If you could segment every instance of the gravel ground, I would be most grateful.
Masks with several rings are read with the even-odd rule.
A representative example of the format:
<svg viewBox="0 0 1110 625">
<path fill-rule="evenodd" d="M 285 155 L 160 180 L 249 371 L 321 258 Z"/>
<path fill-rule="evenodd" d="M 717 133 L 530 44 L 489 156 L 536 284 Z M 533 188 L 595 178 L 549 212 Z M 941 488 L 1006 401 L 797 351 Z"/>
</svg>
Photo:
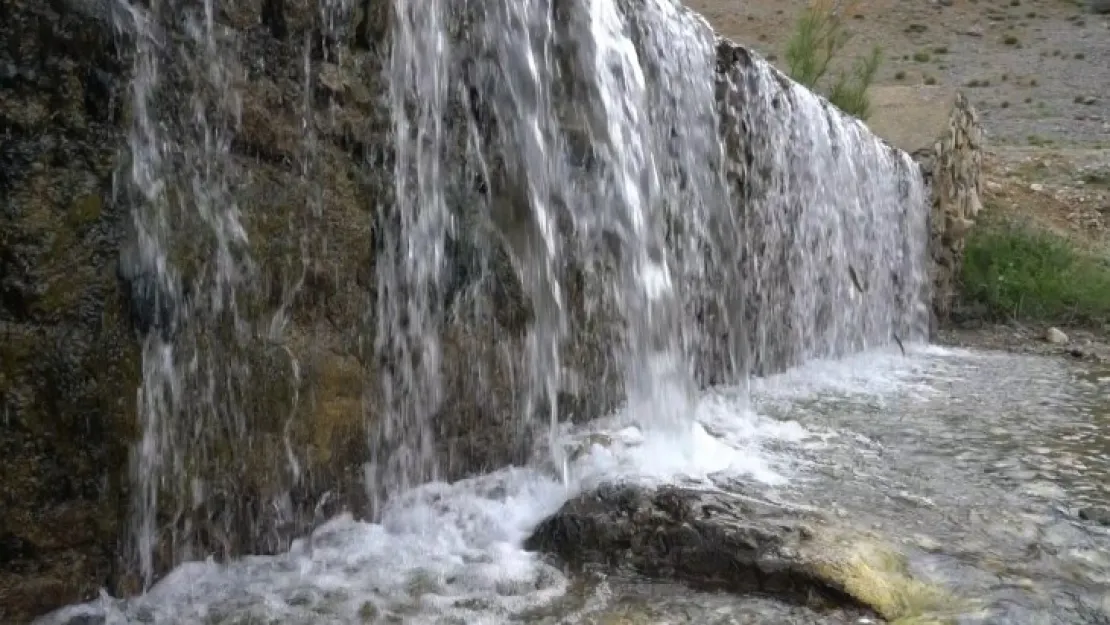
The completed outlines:
<svg viewBox="0 0 1110 625">
<path fill-rule="evenodd" d="M 961 87 L 979 110 L 990 142 L 997 145 L 1110 148 L 1110 16 L 1090 14 L 1084 1 L 1068 0 L 860 0 L 848 8 L 853 39 L 843 55 L 847 61 L 879 44 L 886 58 L 877 82 L 889 84 L 937 84 Z M 805 0 L 687 0 L 686 4 L 704 14 L 720 33 L 753 47 L 778 62 L 798 15 L 809 2 Z"/>
</svg>

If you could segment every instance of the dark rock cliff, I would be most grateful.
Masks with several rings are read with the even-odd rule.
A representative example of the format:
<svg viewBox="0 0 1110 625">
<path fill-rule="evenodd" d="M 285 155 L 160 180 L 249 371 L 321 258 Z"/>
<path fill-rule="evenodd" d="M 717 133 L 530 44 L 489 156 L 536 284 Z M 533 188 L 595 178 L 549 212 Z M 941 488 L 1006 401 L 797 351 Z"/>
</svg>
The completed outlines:
<svg viewBox="0 0 1110 625">
<path fill-rule="evenodd" d="M 16 0 L 0 3 L 0 291 L 0 609 L 0 623 L 21 622 L 58 605 L 90 598 L 102 587 L 124 595 L 139 585 L 126 537 L 132 499 L 129 454 L 140 433 L 135 399 L 142 376 L 141 346 L 150 332 L 167 332 L 182 320 L 176 305 L 134 260 L 136 245 L 131 209 L 137 199 L 129 184 L 128 132 L 133 120 L 131 83 L 135 31 L 116 3 Z M 265 307 L 301 269 L 300 241 L 283 235 L 290 222 L 315 218 L 307 246 L 322 251 L 325 241 L 343 253 L 316 254 L 289 306 L 296 330 L 283 347 L 250 340 L 225 351 L 248 358 L 255 369 L 243 385 L 246 427 L 254 433 L 248 449 L 229 431 L 192 476 L 205 478 L 209 493 L 202 506 L 187 506 L 178 484 L 164 484 L 157 563 L 159 571 L 183 557 L 279 549 L 317 517 L 316 506 L 325 488 L 337 491 L 333 500 L 357 509 L 367 497 L 353 485 L 366 454 L 362 403 L 367 373 L 353 344 L 333 328 L 358 328 L 368 295 L 375 184 L 366 167 L 384 159 L 381 147 L 365 139 L 382 133 L 377 90 L 383 2 L 360 8 L 358 27 L 347 35 L 348 68 L 318 62 L 311 80 L 317 98 L 335 103 L 334 116 L 311 120 L 321 141 L 313 173 L 319 185 L 309 185 L 299 171 L 303 46 L 306 37 L 319 36 L 313 3 L 242 2 L 218 16 L 221 24 L 237 29 L 252 62 L 236 68 L 243 91 L 241 119 L 226 167 L 238 202 L 252 206 L 243 219 L 255 256 L 267 261 L 255 287 L 242 294 L 243 304 Z M 189 289 L 191 261 L 205 244 L 201 227 L 180 210 L 170 227 L 198 233 L 179 238 L 184 293 Z M 289 476 L 283 444 L 288 439 L 301 455 L 302 474 Z M 329 194 L 319 215 L 306 215 L 309 194 L 322 188 Z M 170 74 L 162 106 L 187 106 L 172 100 L 174 82 L 189 78 Z M 272 503 L 279 492 L 292 495 L 285 510 L 275 514 Z M 299 413 L 292 431 L 282 429 L 290 409 Z M 293 377 L 288 353 L 296 354 L 301 376 Z M 349 72 L 341 82 L 328 81 L 328 73 Z"/>
<path fill-rule="evenodd" d="M 127 296 L 116 276 L 118 250 L 129 215 L 113 198 L 113 176 L 122 142 L 126 73 L 110 28 L 60 3 L 14 0 L 0 3 L 0 309 L 0 525 L 0 622 L 16 622 L 63 602 L 91 596 L 117 574 L 115 552 L 124 509 L 127 451 L 134 434 L 135 381 L 139 376 L 138 344 L 129 325 Z"/>
<path fill-rule="evenodd" d="M 234 103 L 189 62 L 204 56 L 185 35 L 182 15 L 159 15 L 148 33 L 117 2 L 10 0 L 0 6 L 0 399 L 0 623 L 18 623 L 63 604 L 89 599 L 101 588 L 124 596 L 142 587 L 131 527 L 136 504 L 137 445 L 142 434 L 137 397 L 144 376 L 142 352 L 167 340 L 180 362 L 200 361 L 200 369 L 181 380 L 183 401 L 171 408 L 183 425 L 170 442 L 186 464 L 159 473 L 153 569 L 156 576 L 182 559 L 284 550 L 291 539 L 341 509 L 372 516 L 375 491 L 364 486 L 367 460 L 381 457 L 393 440 L 376 432 L 386 405 L 379 382 L 384 367 L 375 354 L 376 264 L 387 237 L 393 156 L 381 58 L 388 52 L 388 1 L 364 0 L 325 29 L 315 0 L 244 0 L 223 5 L 214 18 L 227 55 L 223 86 L 241 96 Z M 499 264 L 484 285 L 496 302 L 490 324 L 454 324 L 444 330 L 444 400 L 435 423 L 441 477 L 452 478 L 526 458 L 528 433 L 508 423 L 522 408 L 508 381 L 521 375 L 504 356 L 505 348 L 518 349 L 529 314 L 507 262 Z M 150 100 L 163 136 L 161 186 L 152 192 L 133 180 L 135 126 L 136 37 L 150 37 L 161 74 Z M 195 181 L 204 180 L 241 209 L 244 248 L 230 250 L 234 270 L 244 276 L 232 296 L 240 317 L 214 312 L 220 276 L 205 262 L 219 243 L 204 216 Z M 143 257 L 133 212 L 144 202 L 162 207 L 173 279 L 161 281 Z M 193 120 L 199 101 L 213 130 L 226 132 L 230 148 L 201 158 L 186 151 L 204 143 Z M 458 240 L 450 251 L 459 269 L 447 296 L 475 287 L 466 248 L 480 242 Z M 214 393 L 224 402 L 202 403 Z"/>
</svg>

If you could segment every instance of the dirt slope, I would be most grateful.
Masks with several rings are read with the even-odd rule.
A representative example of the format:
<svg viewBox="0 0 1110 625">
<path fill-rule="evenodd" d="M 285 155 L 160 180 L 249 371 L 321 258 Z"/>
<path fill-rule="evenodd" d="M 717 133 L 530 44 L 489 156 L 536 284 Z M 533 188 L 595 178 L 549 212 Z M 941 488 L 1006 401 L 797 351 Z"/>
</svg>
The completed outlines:
<svg viewBox="0 0 1110 625">
<path fill-rule="evenodd" d="M 878 44 L 885 58 L 875 91 L 876 127 L 889 122 L 880 119 L 884 109 L 908 129 L 887 137 L 898 143 L 920 141 L 939 121 L 928 109 L 941 92 L 961 89 L 980 112 L 988 143 L 986 208 L 1072 236 L 1091 249 L 1110 251 L 1110 16 L 1090 14 L 1082 0 L 864 0 L 844 3 L 853 39 L 845 50 L 841 67 Z M 797 18 L 811 0 L 686 0 L 686 4 L 702 13 L 721 34 L 755 48 L 785 70 L 782 56 Z"/>
<path fill-rule="evenodd" d="M 1084 2 L 1073 0 L 861 0 L 845 3 L 854 37 L 846 52 L 848 59 L 879 44 L 886 60 L 877 82 L 895 84 L 936 84 L 963 87 L 981 115 L 991 142 L 998 145 L 1040 145 L 1051 144 L 1105 148 L 1110 145 L 1110 17 L 1087 12 Z M 719 32 L 777 59 L 782 54 L 795 20 L 809 0 L 687 0 L 686 4 L 704 14 Z"/>
</svg>

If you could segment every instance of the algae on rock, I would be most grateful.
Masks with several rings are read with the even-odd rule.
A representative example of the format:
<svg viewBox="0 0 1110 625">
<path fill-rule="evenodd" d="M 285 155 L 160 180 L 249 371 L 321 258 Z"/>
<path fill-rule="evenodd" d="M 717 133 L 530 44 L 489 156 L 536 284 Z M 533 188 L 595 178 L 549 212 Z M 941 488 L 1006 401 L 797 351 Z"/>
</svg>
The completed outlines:
<svg viewBox="0 0 1110 625">
<path fill-rule="evenodd" d="M 128 216 L 112 199 L 112 176 L 122 139 L 119 99 L 113 98 L 125 77 L 111 33 L 82 14 L 57 11 L 52 4 L 27 0 L 0 3 L 0 63 L 0 125 L 6 132 L 0 150 L 0 414 L 0 565 L 0 622 L 18 622 L 61 603 L 91 597 L 120 570 L 114 553 L 125 512 L 127 444 L 135 437 L 134 400 L 140 358 L 127 320 L 127 294 L 120 289 L 115 274 L 116 251 Z"/>
<path fill-rule="evenodd" d="M 870 612 L 892 623 L 945 623 L 965 604 L 939 586 L 912 576 L 903 556 L 878 538 L 837 526 L 810 513 L 725 490 L 701 486 L 645 486 L 629 483 L 609 483 L 574 497 L 538 527 L 525 543 L 526 548 L 551 554 L 573 567 L 599 565 L 702 588 L 712 588 L 739 594 L 755 593 L 818 609 L 852 608 Z"/>
</svg>

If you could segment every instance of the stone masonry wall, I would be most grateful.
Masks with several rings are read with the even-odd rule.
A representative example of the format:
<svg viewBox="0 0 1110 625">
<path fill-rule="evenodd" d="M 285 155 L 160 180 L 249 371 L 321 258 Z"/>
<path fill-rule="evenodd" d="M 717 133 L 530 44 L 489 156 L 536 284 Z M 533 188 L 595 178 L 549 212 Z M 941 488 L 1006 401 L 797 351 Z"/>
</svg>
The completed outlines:
<svg viewBox="0 0 1110 625">
<path fill-rule="evenodd" d="M 982 180 L 981 176 L 983 137 L 978 114 L 963 94 L 957 92 L 945 131 L 932 145 L 917 150 L 914 154 L 921 166 L 932 197 L 930 252 L 932 261 L 930 278 L 933 286 L 933 311 L 937 322 L 944 323 L 950 315 L 962 266 L 966 237 L 981 208 Z"/>
</svg>

